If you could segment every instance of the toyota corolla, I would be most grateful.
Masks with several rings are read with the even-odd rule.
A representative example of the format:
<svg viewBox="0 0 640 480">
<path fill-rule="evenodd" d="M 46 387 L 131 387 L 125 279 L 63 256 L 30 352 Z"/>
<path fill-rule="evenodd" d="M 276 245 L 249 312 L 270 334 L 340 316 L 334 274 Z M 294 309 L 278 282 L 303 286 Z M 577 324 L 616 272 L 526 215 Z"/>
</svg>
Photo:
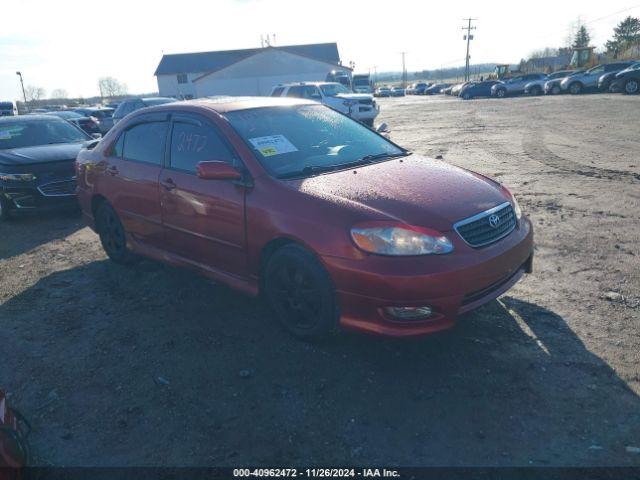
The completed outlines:
<svg viewBox="0 0 640 480">
<path fill-rule="evenodd" d="M 230 98 L 171 103 L 137 111 L 118 123 L 93 150 L 81 150 L 76 165 L 81 206 L 88 222 L 97 233 L 107 254 L 114 262 L 133 263 L 140 255 L 189 268 L 252 295 L 263 294 L 281 325 L 300 338 L 315 339 L 327 336 L 342 328 L 393 336 L 423 335 L 453 327 L 456 317 L 498 297 L 532 269 L 533 228 L 511 193 L 498 183 L 482 175 L 412 153 L 348 117 L 319 104 L 298 99 Z"/>
</svg>

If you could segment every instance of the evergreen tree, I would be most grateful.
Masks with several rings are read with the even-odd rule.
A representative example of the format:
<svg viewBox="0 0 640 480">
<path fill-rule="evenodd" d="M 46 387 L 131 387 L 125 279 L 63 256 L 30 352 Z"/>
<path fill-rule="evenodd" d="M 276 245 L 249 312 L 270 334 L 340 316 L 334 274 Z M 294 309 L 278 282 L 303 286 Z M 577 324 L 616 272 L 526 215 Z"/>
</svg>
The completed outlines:
<svg viewBox="0 0 640 480">
<path fill-rule="evenodd" d="M 583 24 L 577 30 L 575 34 L 573 44 L 573 48 L 577 48 L 588 47 L 591 39 L 589 33 L 587 29 Z"/>
<path fill-rule="evenodd" d="M 619 23 L 617 27 L 614 28 L 614 33 L 613 38 L 607 41 L 605 45 L 607 52 L 612 53 L 615 57 L 629 46 L 640 43 L 640 19 L 629 16 Z"/>
</svg>

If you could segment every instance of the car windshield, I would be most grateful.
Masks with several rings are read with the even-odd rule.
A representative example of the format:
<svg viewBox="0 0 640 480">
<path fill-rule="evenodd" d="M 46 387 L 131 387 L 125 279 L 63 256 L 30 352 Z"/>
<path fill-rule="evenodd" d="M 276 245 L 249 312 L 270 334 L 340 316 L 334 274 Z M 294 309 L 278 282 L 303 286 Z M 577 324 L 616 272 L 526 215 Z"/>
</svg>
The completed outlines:
<svg viewBox="0 0 640 480">
<path fill-rule="evenodd" d="M 19 148 L 52 144 L 74 143 L 78 143 L 86 141 L 90 139 L 84 132 L 67 122 L 59 119 L 43 120 L 39 120 L 12 122 L 0 122 L 0 150 Z"/>
<path fill-rule="evenodd" d="M 176 102 L 176 100 L 171 98 L 145 98 L 141 100 L 146 106 L 150 106 L 159 105 Z"/>
<path fill-rule="evenodd" d="M 340 84 L 325 84 L 320 86 L 321 89 L 326 96 L 334 96 L 343 93 L 351 93 L 346 87 Z"/>
<path fill-rule="evenodd" d="M 238 133 L 255 153 L 259 161 L 270 174 L 278 178 L 304 177 L 332 170 L 384 160 L 398 156 L 408 155 L 407 151 L 400 148 L 363 125 L 331 109 L 321 105 L 301 105 L 292 107 L 277 107 L 259 108 L 227 112 L 226 117 Z"/>
<path fill-rule="evenodd" d="M 76 112 L 65 111 L 61 111 L 59 112 L 52 112 L 48 114 L 50 115 L 57 116 L 57 117 L 69 120 L 70 119 L 74 119 L 81 118 L 84 116 Z"/>
</svg>

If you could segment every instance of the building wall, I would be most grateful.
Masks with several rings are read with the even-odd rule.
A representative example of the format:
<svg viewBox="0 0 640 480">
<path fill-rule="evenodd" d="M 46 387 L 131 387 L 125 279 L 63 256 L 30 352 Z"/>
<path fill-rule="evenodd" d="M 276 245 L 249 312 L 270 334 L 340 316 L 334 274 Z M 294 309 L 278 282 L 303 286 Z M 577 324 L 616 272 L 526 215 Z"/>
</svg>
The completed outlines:
<svg viewBox="0 0 640 480">
<path fill-rule="evenodd" d="M 267 49 L 263 52 L 256 54 L 229 67 L 204 77 L 194 83 L 196 97 L 202 97 L 218 95 L 256 95 L 261 96 L 269 94 L 273 86 L 283 83 L 306 81 L 324 81 L 331 70 L 341 70 L 340 67 L 327 63 L 276 50 Z"/>
<path fill-rule="evenodd" d="M 189 95 L 195 98 L 195 87 L 193 83 L 193 80 L 203 75 L 202 71 L 197 73 L 191 73 L 187 74 L 188 79 L 188 83 L 184 84 L 179 84 L 177 80 L 177 74 L 165 75 L 158 75 L 157 79 L 159 95 L 161 96 L 183 98 Z"/>
</svg>

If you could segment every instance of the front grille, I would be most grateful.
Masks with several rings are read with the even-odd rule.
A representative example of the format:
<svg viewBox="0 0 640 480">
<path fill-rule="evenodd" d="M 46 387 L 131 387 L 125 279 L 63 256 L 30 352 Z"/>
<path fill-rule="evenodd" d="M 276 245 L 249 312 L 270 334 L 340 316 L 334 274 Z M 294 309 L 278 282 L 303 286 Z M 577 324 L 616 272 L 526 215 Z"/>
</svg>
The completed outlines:
<svg viewBox="0 0 640 480">
<path fill-rule="evenodd" d="M 522 269 L 522 267 L 511 274 L 496 282 L 484 288 L 467 294 L 463 297 L 462 304 L 463 306 L 477 301 L 483 298 L 488 296 L 492 293 L 498 290 L 514 278 Z"/>
<path fill-rule="evenodd" d="M 454 227 L 463 240 L 472 247 L 477 248 L 491 244 L 511 233 L 515 227 L 517 222 L 515 216 L 511 203 L 507 202 L 498 206 L 480 213 L 464 220 L 457 222 Z"/>
<path fill-rule="evenodd" d="M 38 189 L 42 195 L 47 196 L 58 196 L 75 195 L 76 187 L 76 181 L 75 176 L 74 178 L 62 181 L 54 182 L 39 186 Z"/>
</svg>

